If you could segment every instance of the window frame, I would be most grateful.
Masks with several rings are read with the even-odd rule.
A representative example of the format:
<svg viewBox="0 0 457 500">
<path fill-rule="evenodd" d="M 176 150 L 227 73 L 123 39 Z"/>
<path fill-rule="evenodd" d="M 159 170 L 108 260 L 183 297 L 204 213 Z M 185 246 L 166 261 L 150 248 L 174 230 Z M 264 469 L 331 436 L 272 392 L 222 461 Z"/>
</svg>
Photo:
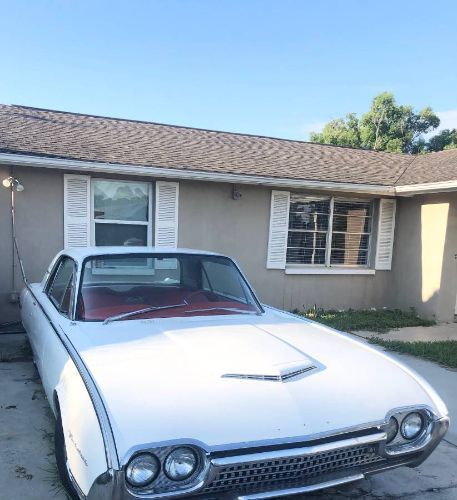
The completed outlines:
<svg viewBox="0 0 457 500">
<path fill-rule="evenodd" d="M 77 271 L 77 264 L 75 260 L 71 257 L 65 254 L 66 255 L 61 255 L 57 262 L 55 264 L 49 276 L 44 289 L 44 293 L 49 301 L 57 311 L 60 314 L 66 318 L 70 319 L 73 317 L 73 313 L 75 302 L 76 293 Z M 55 300 L 51 297 L 50 292 L 56 276 L 65 260 L 71 261 L 73 266 L 71 285 L 72 290 L 71 292 L 68 310 L 67 312 L 63 311 L 61 307 L 65 293 L 63 295 L 61 304 L 56 304 Z"/>
<path fill-rule="evenodd" d="M 98 177 L 90 177 L 90 222 L 91 244 L 92 246 L 96 246 L 96 224 L 112 224 L 136 226 L 147 226 L 147 242 L 145 247 L 152 246 L 153 230 L 153 183 L 151 182 L 140 180 L 132 180 Z M 96 219 L 94 215 L 95 210 L 94 195 L 94 186 L 97 181 L 114 182 L 119 182 L 131 184 L 137 184 L 139 183 L 146 184 L 148 188 L 148 202 L 147 221 L 128 221 L 116 219 Z"/>
<path fill-rule="evenodd" d="M 81 298 L 84 272 L 86 263 L 94 257 L 107 258 L 115 254 L 98 254 L 86 256 L 82 261 L 78 279 L 75 283 L 76 284 L 73 299 L 73 321 L 86 321 L 78 318 L 77 314 L 78 304 Z M 246 276 L 236 261 L 233 259 L 224 255 L 216 254 L 213 256 L 230 261 L 238 272 L 240 278 L 250 293 L 253 300 L 258 309 L 260 315 L 265 314 L 265 309 L 263 304 L 257 295 L 254 289 L 251 285 Z M 181 252 L 171 253 L 156 251 L 149 251 L 145 246 L 145 253 L 126 253 L 122 256 L 129 257 L 136 257 L 140 256 L 158 258 L 166 258 L 168 255 L 177 258 L 182 255 L 192 255 L 198 257 L 210 257 L 213 255 L 206 253 L 191 253 Z M 182 273 L 182 267 L 179 272 Z"/>
<path fill-rule="evenodd" d="M 328 227 L 326 231 L 318 230 L 314 231 L 310 230 L 290 229 L 290 227 L 287 228 L 287 237 L 286 260 L 286 266 L 306 267 L 313 268 L 323 268 L 327 267 L 327 263 L 329 243 L 329 237 L 330 225 L 332 222 L 332 209 L 333 211 L 332 196 L 318 195 L 315 196 L 311 194 L 310 195 L 302 193 L 291 193 L 289 204 L 289 216 L 288 220 L 290 226 L 290 217 L 291 205 L 293 201 L 292 199 L 294 195 L 300 196 L 304 198 L 311 198 L 314 200 L 329 201 Z M 289 248 L 288 241 L 290 231 L 300 233 L 321 233 L 326 235 L 325 242 L 325 264 L 320 264 L 290 263 L 287 262 L 287 252 Z M 331 245 L 331 239 L 330 242 Z"/>
<path fill-rule="evenodd" d="M 238 276 L 237 274 L 238 283 L 244 296 L 245 302 L 239 300 L 239 297 L 231 295 L 225 291 L 214 289 L 214 281 L 211 280 L 215 277 L 213 276 L 210 280 L 210 276 L 208 272 L 207 265 L 212 261 L 207 261 L 209 262 L 202 263 L 202 282 L 203 284 L 203 279 L 206 279 L 208 284 L 209 290 L 208 290 L 221 296 L 229 298 L 229 299 L 248 304 L 248 297 L 245 289 L 243 285 L 246 281 L 239 272 Z M 224 265 L 219 262 L 215 262 L 216 265 Z M 205 289 L 202 284 L 202 289 Z M 232 264 L 234 262 L 229 260 Z"/>
<path fill-rule="evenodd" d="M 325 264 L 312 264 L 287 262 L 287 253 L 289 246 L 287 241 L 286 254 L 286 269 L 296 270 L 303 269 L 328 271 L 335 270 L 355 271 L 360 270 L 372 270 L 372 264 L 373 233 L 375 224 L 375 210 L 376 206 L 374 198 L 366 198 L 348 197 L 329 195 L 316 195 L 305 193 L 291 193 L 291 197 L 289 201 L 289 216 L 293 194 L 307 198 L 314 198 L 317 200 L 329 200 L 329 209 L 328 226 L 326 234 Z M 339 231 L 334 231 L 333 226 L 335 201 L 354 202 L 370 202 L 370 229 L 369 233 L 350 233 Z M 368 235 L 367 260 L 366 264 L 331 264 L 332 244 L 333 234 L 353 234 Z M 287 238 L 289 235 L 290 231 L 294 231 L 287 227 Z"/>
</svg>

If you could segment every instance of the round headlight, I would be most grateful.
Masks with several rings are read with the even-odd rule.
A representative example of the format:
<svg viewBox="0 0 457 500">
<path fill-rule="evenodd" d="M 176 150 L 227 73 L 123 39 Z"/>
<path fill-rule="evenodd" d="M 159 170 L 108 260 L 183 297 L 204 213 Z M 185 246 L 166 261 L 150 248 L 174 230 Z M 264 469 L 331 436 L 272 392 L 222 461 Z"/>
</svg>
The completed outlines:
<svg viewBox="0 0 457 500">
<path fill-rule="evenodd" d="M 158 459 L 154 455 L 147 453 L 143 453 L 132 458 L 128 464 L 126 470 L 126 478 L 129 484 L 135 487 L 144 487 L 151 483 L 157 476 L 160 470 L 160 464 Z"/>
<path fill-rule="evenodd" d="M 423 430 L 424 426 L 424 420 L 421 414 L 416 412 L 414 412 L 407 415 L 403 420 L 401 426 L 401 434 L 406 440 L 410 440 L 414 439 L 420 435 Z"/>
<path fill-rule="evenodd" d="M 175 481 L 181 481 L 187 479 L 197 470 L 198 460 L 196 453 L 191 448 L 185 447 L 180 447 L 173 450 L 166 458 L 164 464 L 164 471 L 168 478 Z"/>
<path fill-rule="evenodd" d="M 396 418 L 392 416 L 389 420 L 388 424 L 386 428 L 386 432 L 387 436 L 386 443 L 389 443 L 393 441 L 397 435 L 399 428 L 398 422 Z"/>
</svg>

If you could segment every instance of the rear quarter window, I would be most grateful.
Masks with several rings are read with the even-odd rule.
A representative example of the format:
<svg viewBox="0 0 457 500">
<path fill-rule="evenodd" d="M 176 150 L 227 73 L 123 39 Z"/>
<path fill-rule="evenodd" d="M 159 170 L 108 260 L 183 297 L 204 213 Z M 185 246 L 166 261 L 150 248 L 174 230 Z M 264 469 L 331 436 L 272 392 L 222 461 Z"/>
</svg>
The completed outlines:
<svg viewBox="0 0 457 500">
<path fill-rule="evenodd" d="M 59 311 L 65 314 L 68 314 L 73 293 L 74 281 L 73 279 L 74 275 L 74 264 L 73 260 L 65 256 L 60 262 L 49 286 L 47 294 L 51 301 Z"/>
</svg>

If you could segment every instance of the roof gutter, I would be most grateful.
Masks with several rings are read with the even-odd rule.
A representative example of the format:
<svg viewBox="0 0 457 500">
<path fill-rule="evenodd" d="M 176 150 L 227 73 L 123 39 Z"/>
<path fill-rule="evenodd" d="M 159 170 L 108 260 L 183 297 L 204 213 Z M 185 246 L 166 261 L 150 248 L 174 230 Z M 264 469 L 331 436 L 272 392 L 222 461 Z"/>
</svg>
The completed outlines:
<svg viewBox="0 0 457 500">
<path fill-rule="evenodd" d="M 395 193 L 399 196 L 411 196 L 421 194 L 444 192 L 457 191 L 457 180 L 448 181 L 427 183 L 407 185 L 397 186 L 395 188 Z"/>
<path fill-rule="evenodd" d="M 396 195 L 393 186 L 388 186 L 364 184 L 306 180 L 249 175 L 166 168 L 136 165 L 104 163 L 24 155 L 0 153 L 0 164 L 12 166 L 23 166 L 47 168 L 92 173 L 107 173 L 123 175 L 149 176 L 159 178 L 192 180 L 257 185 L 288 188 L 326 190 L 336 192 L 360 193 L 391 196 Z"/>
</svg>

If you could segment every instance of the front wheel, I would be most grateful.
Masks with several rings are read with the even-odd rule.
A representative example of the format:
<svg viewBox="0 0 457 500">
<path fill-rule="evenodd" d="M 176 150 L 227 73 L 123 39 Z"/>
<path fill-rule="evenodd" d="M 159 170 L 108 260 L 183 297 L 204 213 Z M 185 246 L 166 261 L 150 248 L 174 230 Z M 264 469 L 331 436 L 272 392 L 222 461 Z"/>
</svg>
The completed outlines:
<svg viewBox="0 0 457 500">
<path fill-rule="evenodd" d="M 55 454 L 57 467 L 62 484 L 67 494 L 71 500 L 78 500 L 79 496 L 70 478 L 66 462 L 67 462 L 67 458 L 63 428 L 61 418 L 59 412 L 55 424 L 55 434 L 54 438 L 55 444 Z"/>
</svg>

